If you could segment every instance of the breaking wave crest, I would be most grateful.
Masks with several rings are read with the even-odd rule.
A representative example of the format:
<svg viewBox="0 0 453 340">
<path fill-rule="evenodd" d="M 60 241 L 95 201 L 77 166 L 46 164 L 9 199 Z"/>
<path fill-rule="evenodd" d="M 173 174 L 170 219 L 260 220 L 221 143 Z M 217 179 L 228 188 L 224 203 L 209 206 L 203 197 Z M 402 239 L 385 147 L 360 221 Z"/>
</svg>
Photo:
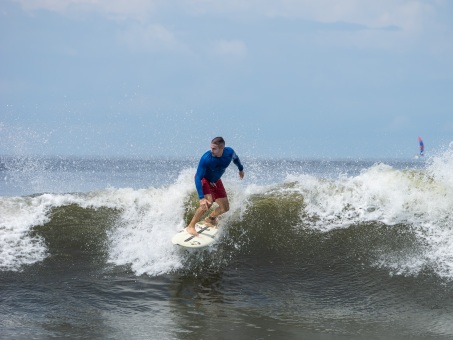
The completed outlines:
<svg viewBox="0 0 453 340">
<path fill-rule="evenodd" d="M 103 265 L 126 266 L 135 274 L 159 275 L 180 270 L 196 270 L 199 261 L 222 267 L 244 252 L 255 253 L 274 251 L 277 255 L 290 254 L 304 261 L 311 256 L 318 266 L 331 259 L 329 252 L 335 252 L 351 258 L 352 263 L 386 270 L 392 275 L 418 275 L 424 271 L 448 280 L 453 279 L 453 250 L 450 246 L 453 240 L 453 178 L 450 170 L 453 166 L 452 148 L 430 161 L 424 169 L 397 169 L 385 163 L 374 164 L 353 175 L 343 175 L 333 178 L 293 171 L 278 183 L 257 184 L 230 178 L 225 179 L 231 203 L 230 211 L 221 222 L 222 231 L 218 242 L 212 247 L 205 250 L 192 252 L 174 246 L 170 241 L 173 234 L 185 226 L 195 210 L 197 202 L 193 184 L 193 169 L 182 170 L 174 183 L 144 189 L 122 188 L 110 188 L 83 193 L 61 194 L 48 193 L 29 196 L 0 197 L 0 269 L 17 271 L 26 266 L 44 262 L 56 254 L 74 248 L 98 258 Z"/>
</svg>

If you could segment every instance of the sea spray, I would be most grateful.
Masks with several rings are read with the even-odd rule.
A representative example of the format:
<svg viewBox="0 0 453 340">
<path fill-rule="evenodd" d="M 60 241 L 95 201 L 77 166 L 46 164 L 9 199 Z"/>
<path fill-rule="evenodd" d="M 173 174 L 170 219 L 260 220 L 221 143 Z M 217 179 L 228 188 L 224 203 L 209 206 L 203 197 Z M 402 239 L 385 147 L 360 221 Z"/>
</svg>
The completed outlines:
<svg viewBox="0 0 453 340">
<path fill-rule="evenodd" d="M 174 184 L 167 187 L 145 190 L 131 191 L 125 194 L 123 198 L 128 201 L 119 219 L 109 235 L 110 241 L 110 261 L 117 265 L 129 265 L 134 272 L 138 275 L 145 273 L 152 275 L 156 275 L 176 270 L 182 266 L 180 258 L 175 247 L 170 241 L 172 235 L 185 226 L 184 219 L 184 213 L 185 201 L 194 187 L 189 178 L 193 176 L 193 172 L 189 170 L 182 172 Z"/>
<path fill-rule="evenodd" d="M 32 235 L 31 231 L 33 227 L 45 224 L 49 221 L 51 210 L 55 207 L 72 203 L 79 199 L 70 195 L 57 195 L 45 194 L 33 197 L 20 197 L 4 198 L 0 200 L 0 240 L 1 244 L 0 257 L 0 269 L 5 270 L 19 270 L 22 265 L 35 263 L 43 260 L 47 255 L 47 250 L 44 240 L 38 235 Z"/>
<path fill-rule="evenodd" d="M 242 182 L 235 171 L 226 172 L 224 179 L 230 201 L 230 210 L 221 220 L 223 231 L 218 243 L 203 255 L 214 262 L 211 268 L 219 268 L 237 260 L 241 255 L 271 251 L 297 253 L 300 247 L 309 247 L 305 240 L 314 235 L 336 239 L 338 230 L 346 230 L 360 238 L 366 237 L 361 228 L 376 229 L 378 234 L 386 235 L 392 229 L 405 231 L 398 235 L 399 244 L 381 239 L 376 247 L 365 239 L 356 241 L 369 246 L 357 250 L 365 258 L 373 259 L 367 265 L 382 268 L 393 274 L 414 275 L 427 270 L 445 278 L 453 278 L 451 249 L 453 197 L 451 171 L 451 149 L 423 163 L 347 162 L 287 162 L 255 161 Z M 189 256 L 169 242 L 174 233 L 186 226 L 198 204 L 193 179 L 195 169 L 187 162 L 166 161 L 158 162 L 95 161 L 70 163 L 66 161 L 55 164 L 48 163 L 46 167 L 57 173 L 63 172 L 60 190 L 65 188 L 67 179 L 75 170 L 75 184 L 81 172 L 85 179 L 91 172 L 96 182 L 104 177 L 104 188 L 75 193 L 60 193 L 34 194 L 30 196 L 4 196 L 0 198 L 0 236 L 2 240 L 2 255 L 1 270 L 20 270 L 24 266 L 43 261 L 49 256 L 49 241 L 38 226 L 48 225 L 58 231 L 58 226 L 53 219 L 53 213 L 57 210 L 66 215 L 61 218 L 79 220 L 70 214 L 80 214 L 80 209 L 58 209 L 66 206 L 75 205 L 83 209 L 109 209 L 113 211 L 105 222 L 106 258 L 111 265 L 126 266 L 136 275 L 146 274 L 152 276 L 178 271 L 197 270 L 197 257 Z M 116 171 L 118 166 L 123 176 L 116 187 L 107 184 L 109 171 Z M 135 181 L 141 176 L 148 186 Z M 94 221 L 83 221 L 84 225 L 98 223 Z"/>
<path fill-rule="evenodd" d="M 430 160 L 426 169 L 397 169 L 387 164 L 379 163 L 362 170 L 360 174 L 353 176 L 340 176 L 336 179 L 323 178 L 305 174 L 287 176 L 286 182 L 297 182 L 296 186 L 304 198 L 304 207 L 302 214 L 305 226 L 323 232 L 369 223 L 380 223 L 397 228 L 408 225 L 414 235 L 417 249 L 415 253 L 408 249 L 399 249 L 408 256 L 383 254 L 375 263 L 376 266 L 388 268 L 393 273 L 409 275 L 416 275 L 425 270 L 431 271 L 442 277 L 453 279 L 453 249 L 450 245 L 453 241 L 453 206 L 452 165 L 453 159 L 451 149 Z"/>
</svg>

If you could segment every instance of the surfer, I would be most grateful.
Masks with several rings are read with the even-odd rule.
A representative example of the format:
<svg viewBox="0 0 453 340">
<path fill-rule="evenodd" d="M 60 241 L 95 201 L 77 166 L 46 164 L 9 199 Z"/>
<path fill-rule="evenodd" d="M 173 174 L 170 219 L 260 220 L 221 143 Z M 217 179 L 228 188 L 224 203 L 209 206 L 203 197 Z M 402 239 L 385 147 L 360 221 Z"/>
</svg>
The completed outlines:
<svg viewBox="0 0 453 340">
<path fill-rule="evenodd" d="M 201 157 L 195 177 L 195 184 L 200 201 L 200 205 L 197 209 L 191 221 L 187 227 L 187 232 L 193 235 L 198 235 L 195 226 L 203 214 L 212 206 L 213 202 L 217 202 L 218 206 L 204 221 L 216 226 L 219 216 L 229 210 L 229 202 L 221 178 L 225 171 L 232 161 L 238 168 L 241 181 L 244 176 L 243 166 L 235 152 L 231 147 L 225 147 L 225 140 L 221 137 L 215 137 L 211 142 L 210 149 Z"/>
</svg>

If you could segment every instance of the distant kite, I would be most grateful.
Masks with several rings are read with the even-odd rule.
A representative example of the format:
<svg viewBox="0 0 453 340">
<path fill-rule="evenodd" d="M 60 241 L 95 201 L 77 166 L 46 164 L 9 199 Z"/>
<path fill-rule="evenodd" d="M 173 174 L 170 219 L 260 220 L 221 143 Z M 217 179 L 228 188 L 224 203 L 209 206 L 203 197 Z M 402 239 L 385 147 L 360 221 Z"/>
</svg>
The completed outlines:
<svg viewBox="0 0 453 340">
<path fill-rule="evenodd" d="M 424 156 L 424 144 L 420 136 L 418 136 L 418 138 L 420 149 L 420 156 Z"/>
</svg>

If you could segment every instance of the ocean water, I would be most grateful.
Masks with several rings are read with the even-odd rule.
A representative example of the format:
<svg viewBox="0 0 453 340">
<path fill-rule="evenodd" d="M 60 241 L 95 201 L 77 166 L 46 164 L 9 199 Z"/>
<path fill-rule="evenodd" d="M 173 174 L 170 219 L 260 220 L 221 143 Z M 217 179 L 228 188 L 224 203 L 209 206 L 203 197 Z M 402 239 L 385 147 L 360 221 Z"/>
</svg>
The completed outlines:
<svg viewBox="0 0 453 340">
<path fill-rule="evenodd" d="M 221 232 L 218 242 L 204 250 L 187 250 L 171 244 L 171 237 L 186 225 L 197 206 L 193 177 L 198 160 L 172 160 L 37 158 L 3 157 L 0 175 L 0 337 L 7 339 L 77 338 L 82 339 L 278 339 L 452 339 L 453 332 L 453 151 L 451 147 L 433 157 L 414 160 L 244 160 L 246 178 L 240 182 L 233 164 L 225 173 L 224 182 L 229 194 L 231 209 L 220 222 Z"/>
</svg>

